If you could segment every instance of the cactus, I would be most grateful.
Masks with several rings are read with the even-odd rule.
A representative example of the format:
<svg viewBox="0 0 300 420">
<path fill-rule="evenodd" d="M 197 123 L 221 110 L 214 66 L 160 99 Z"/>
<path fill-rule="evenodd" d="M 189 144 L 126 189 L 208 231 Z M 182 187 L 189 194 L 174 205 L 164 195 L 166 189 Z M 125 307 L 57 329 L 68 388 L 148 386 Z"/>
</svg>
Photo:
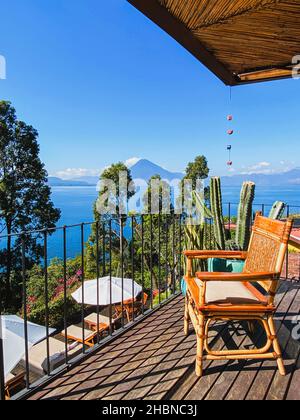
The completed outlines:
<svg viewBox="0 0 300 420">
<path fill-rule="evenodd" d="M 223 215 L 222 202 L 221 183 L 219 177 L 212 177 L 210 187 L 210 197 L 211 211 L 214 221 L 214 232 L 217 248 L 221 250 L 225 249 L 226 240 L 226 236 Z"/>
<path fill-rule="evenodd" d="M 251 225 L 252 213 L 252 206 L 254 198 L 255 190 L 255 183 L 248 181 L 250 182 L 244 182 L 242 187 L 239 206 L 238 211 L 238 215 L 237 226 L 236 231 L 235 242 L 238 248 L 242 250 L 247 250 L 250 238 Z"/>
<path fill-rule="evenodd" d="M 277 220 L 281 219 L 283 215 L 285 210 L 286 204 L 280 201 L 276 201 L 273 205 L 268 217 L 272 219 Z"/>
<path fill-rule="evenodd" d="M 194 204 L 196 209 L 197 219 L 191 217 L 187 218 L 184 230 L 185 230 L 185 249 L 189 250 L 192 249 L 198 249 L 202 250 L 207 249 L 208 239 L 209 234 L 208 230 L 208 226 L 206 220 L 208 218 L 212 218 L 212 214 L 205 204 L 204 200 L 198 192 L 193 192 L 192 195 Z M 193 271 L 206 271 L 207 267 L 205 261 L 198 260 L 193 262 Z"/>
</svg>

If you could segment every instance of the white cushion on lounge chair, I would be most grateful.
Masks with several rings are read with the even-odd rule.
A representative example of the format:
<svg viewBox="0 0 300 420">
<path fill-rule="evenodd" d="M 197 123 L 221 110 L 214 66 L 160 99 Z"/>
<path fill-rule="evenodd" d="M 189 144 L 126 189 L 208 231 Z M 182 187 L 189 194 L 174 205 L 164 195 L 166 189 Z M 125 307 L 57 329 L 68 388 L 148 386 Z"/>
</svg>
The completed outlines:
<svg viewBox="0 0 300 420">
<path fill-rule="evenodd" d="M 210 281 L 207 282 L 206 297 L 206 304 L 235 304 L 254 304 L 261 303 L 259 299 L 241 282 L 237 281 L 220 281 L 218 282 Z M 196 279 L 197 286 L 202 288 L 200 279 Z"/>
<path fill-rule="evenodd" d="M 67 335 L 70 339 L 71 336 L 74 340 L 78 341 L 82 341 L 83 336 L 83 332 L 82 328 L 74 325 L 73 325 L 69 327 L 68 326 Z M 84 336 L 85 340 L 87 340 L 92 337 L 95 336 L 95 332 L 89 331 L 91 330 L 84 329 Z M 61 335 L 65 336 L 65 331 L 62 331 Z"/>
<path fill-rule="evenodd" d="M 47 341 L 45 340 L 40 343 L 32 347 L 29 352 L 29 367 L 31 371 L 39 375 L 43 376 L 47 368 Z M 49 337 L 50 370 L 52 371 L 56 369 L 64 363 L 65 359 L 65 343 L 58 340 L 52 337 Z M 81 344 L 75 348 L 69 351 L 68 352 L 68 356 L 69 360 L 70 360 L 80 354 L 82 348 Z M 24 356 L 20 363 L 25 367 L 26 364 Z"/>
<path fill-rule="evenodd" d="M 97 325 L 98 318 L 97 317 L 97 313 L 92 313 L 84 319 L 87 322 L 93 323 L 93 324 Z M 99 323 L 101 323 L 105 324 L 109 326 L 110 322 L 109 317 L 102 315 L 99 314 Z"/>
<path fill-rule="evenodd" d="M 5 384 L 9 384 L 9 382 L 15 379 L 15 376 L 13 374 L 9 373 L 5 378 Z"/>
</svg>

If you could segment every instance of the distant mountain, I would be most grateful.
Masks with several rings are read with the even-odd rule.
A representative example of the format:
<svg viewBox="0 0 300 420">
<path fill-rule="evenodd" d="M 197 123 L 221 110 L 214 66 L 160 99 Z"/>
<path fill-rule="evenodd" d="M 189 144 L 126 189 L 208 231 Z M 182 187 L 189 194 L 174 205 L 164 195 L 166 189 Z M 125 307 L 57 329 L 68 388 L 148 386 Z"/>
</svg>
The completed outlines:
<svg viewBox="0 0 300 420">
<path fill-rule="evenodd" d="M 141 159 L 130 168 L 133 179 L 142 179 L 148 181 L 152 176 L 156 175 L 160 175 L 162 179 L 165 179 L 171 181 L 175 179 L 181 179 L 183 176 L 183 174 L 179 172 L 171 172 L 146 159 Z"/>
<path fill-rule="evenodd" d="M 85 181 L 73 180 L 64 180 L 57 177 L 48 177 L 48 181 L 49 185 L 53 187 L 58 186 L 85 186 L 94 185 L 89 183 Z"/>
<path fill-rule="evenodd" d="M 72 181 L 76 181 L 88 183 L 90 185 L 97 185 L 97 182 L 98 184 L 100 173 L 99 176 L 87 176 L 77 177 L 72 180 Z"/>
<path fill-rule="evenodd" d="M 285 172 L 267 175 L 263 174 L 240 175 L 226 176 L 222 177 L 222 186 L 240 186 L 242 182 L 247 181 L 251 181 L 255 182 L 257 186 L 266 186 L 264 187 L 273 186 L 285 186 L 285 187 L 293 185 L 300 185 L 300 168 L 295 168 L 295 169 Z"/>
</svg>

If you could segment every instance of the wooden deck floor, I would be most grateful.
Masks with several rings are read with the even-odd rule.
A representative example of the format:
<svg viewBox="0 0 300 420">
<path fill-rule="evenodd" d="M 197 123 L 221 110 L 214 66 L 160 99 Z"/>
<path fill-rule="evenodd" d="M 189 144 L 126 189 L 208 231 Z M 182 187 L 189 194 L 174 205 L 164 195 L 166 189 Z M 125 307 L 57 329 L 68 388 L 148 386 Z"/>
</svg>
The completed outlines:
<svg viewBox="0 0 300 420">
<path fill-rule="evenodd" d="M 94 399 L 115 400 L 142 399 L 151 400 L 173 400 L 266 399 L 300 399 L 300 336 L 297 342 L 292 333 L 294 326 L 293 321 L 300 311 L 300 285 L 284 281 L 278 295 L 278 308 L 276 321 L 287 367 L 287 376 L 283 377 L 279 375 L 274 361 L 251 361 L 233 362 L 219 361 L 206 363 L 205 375 L 200 379 L 194 375 L 195 337 L 193 330 L 187 338 L 183 333 L 183 297 L 178 297 L 129 330 L 95 354 L 34 394 L 30 399 L 61 399 L 90 400 Z M 250 338 L 241 324 L 235 323 L 228 325 L 218 323 L 214 325 L 210 333 L 212 341 L 217 348 L 229 347 L 233 348 L 251 346 L 260 342 L 262 338 L 260 330 L 255 337 Z M 294 330 L 300 334 L 300 326 Z"/>
</svg>

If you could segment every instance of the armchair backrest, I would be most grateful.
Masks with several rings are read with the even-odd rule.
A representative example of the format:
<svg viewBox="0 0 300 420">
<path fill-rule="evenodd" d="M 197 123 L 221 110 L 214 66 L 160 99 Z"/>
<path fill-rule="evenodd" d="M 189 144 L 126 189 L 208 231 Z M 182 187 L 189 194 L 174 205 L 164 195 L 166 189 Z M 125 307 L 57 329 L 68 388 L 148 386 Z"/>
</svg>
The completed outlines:
<svg viewBox="0 0 300 420">
<path fill-rule="evenodd" d="M 284 261 L 293 224 L 292 220 L 282 221 L 275 220 L 264 217 L 259 213 L 257 213 L 253 227 L 247 257 L 245 264 L 244 271 L 245 273 L 266 272 L 275 272 L 280 276 L 283 266 Z M 275 293 L 277 288 L 277 281 L 262 281 L 258 283 L 267 291 Z"/>
</svg>

